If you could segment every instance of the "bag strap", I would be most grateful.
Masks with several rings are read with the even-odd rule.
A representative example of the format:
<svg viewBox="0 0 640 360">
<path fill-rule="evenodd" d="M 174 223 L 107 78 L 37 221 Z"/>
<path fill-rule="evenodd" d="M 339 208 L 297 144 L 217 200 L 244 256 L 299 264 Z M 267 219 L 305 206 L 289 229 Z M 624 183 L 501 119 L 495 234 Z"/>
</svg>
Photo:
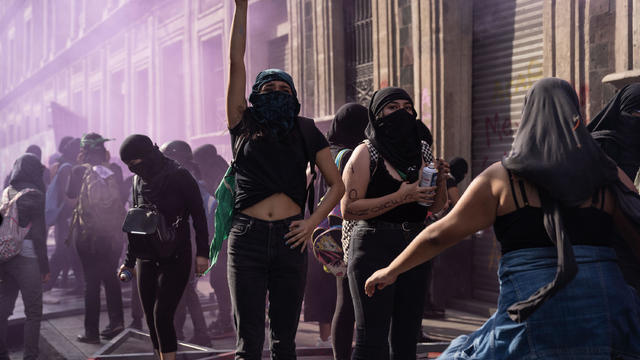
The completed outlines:
<svg viewBox="0 0 640 360">
<path fill-rule="evenodd" d="M 347 153 L 352 152 L 352 150 L 347 148 L 343 149 L 336 155 L 336 157 L 335 161 L 336 165 L 337 169 L 338 167 L 339 172 L 342 172 L 341 166 L 342 160 Z"/>
<path fill-rule="evenodd" d="M 132 189 L 132 194 L 133 208 L 138 207 L 138 195 L 137 188 L 139 180 L 139 176 L 135 174 Z"/>
<path fill-rule="evenodd" d="M 9 189 L 12 189 L 16 191 L 15 189 L 10 186 L 5 189 L 8 202 L 8 207 L 11 207 L 15 203 L 24 195 L 31 192 L 35 192 L 36 190 L 37 189 L 30 188 L 26 188 L 18 192 L 12 197 L 10 197 L 9 193 Z M 3 196 L 4 198 L 4 193 Z"/>
</svg>

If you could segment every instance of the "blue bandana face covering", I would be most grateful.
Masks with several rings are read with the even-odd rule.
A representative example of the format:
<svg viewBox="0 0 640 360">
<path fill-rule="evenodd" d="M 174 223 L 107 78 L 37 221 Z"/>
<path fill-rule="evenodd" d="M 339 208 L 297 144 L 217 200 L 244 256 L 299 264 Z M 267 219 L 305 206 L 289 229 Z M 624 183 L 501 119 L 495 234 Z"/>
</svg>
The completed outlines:
<svg viewBox="0 0 640 360">
<path fill-rule="evenodd" d="M 297 93 L 291 76 L 287 73 L 279 69 L 267 69 L 259 73 L 253 86 L 249 100 L 253 106 L 248 109 L 254 121 L 261 127 L 266 130 L 268 136 L 273 138 L 280 139 L 285 136 L 293 129 L 296 118 L 300 110 L 300 105 L 297 98 Z M 260 92 L 264 85 L 273 81 L 282 81 L 288 84 L 291 88 L 292 94 L 280 91 L 275 91 L 261 94 Z"/>
<path fill-rule="evenodd" d="M 285 92 L 279 91 L 252 95 L 251 100 L 253 107 L 249 108 L 254 120 L 268 131 L 271 136 L 279 139 L 287 135 L 294 127 L 294 122 L 298 112 L 299 106 L 298 101 L 291 95 Z"/>
</svg>

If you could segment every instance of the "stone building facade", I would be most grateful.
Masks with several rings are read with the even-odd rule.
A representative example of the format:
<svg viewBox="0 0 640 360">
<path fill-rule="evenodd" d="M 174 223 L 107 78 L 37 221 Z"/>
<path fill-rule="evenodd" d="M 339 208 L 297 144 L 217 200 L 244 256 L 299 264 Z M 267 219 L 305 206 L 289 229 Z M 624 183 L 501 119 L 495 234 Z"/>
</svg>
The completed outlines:
<svg viewBox="0 0 640 360">
<path fill-rule="evenodd" d="M 334 112 L 347 101 L 366 103 L 376 89 L 387 86 L 402 86 L 413 96 L 420 117 L 434 134 L 436 155 L 446 158 L 461 156 L 469 161 L 474 176 L 509 151 L 527 90 L 538 78 L 556 76 L 570 81 L 578 92 L 585 118 L 593 117 L 615 92 L 616 88 L 640 78 L 640 0 L 250 0 L 247 60 L 249 84 L 260 70 L 271 67 L 283 68 L 294 76 L 302 104 L 302 114 L 316 119 L 319 128 L 326 129 Z M 234 6 L 231 0 L 0 0 L 0 170 L 4 175 L 15 157 L 31 143 L 43 144 L 47 154 L 55 150 L 49 113 L 50 102 L 56 102 L 85 117 L 88 128 L 120 140 L 131 132 L 147 133 L 159 143 L 173 139 L 185 139 L 196 145 L 211 141 L 226 158 L 230 153 L 224 117 L 224 100 L 229 32 Z M 495 274 L 499 252 L 490 232 L 483 232 L 439 259 L 444 265 L 462 257 L 470 260 L 457 265 L 449 277 L 460 280 L 454 289 L 445 289 L 444 295 L 493 301 L 497 289 Z M 113 153 L 117 148 L 117 141 L 110 145 Z"/>
</svg>

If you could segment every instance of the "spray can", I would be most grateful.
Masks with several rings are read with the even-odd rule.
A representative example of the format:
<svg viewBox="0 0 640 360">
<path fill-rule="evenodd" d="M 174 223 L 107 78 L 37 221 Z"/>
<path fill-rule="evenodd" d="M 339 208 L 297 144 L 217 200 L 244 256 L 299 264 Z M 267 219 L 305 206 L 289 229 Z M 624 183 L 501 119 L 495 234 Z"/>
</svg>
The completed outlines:
<svg viewBox="0 0 640 360">
<path fill-rule="evenodd" d="M 133 276 L 131 272 L 127 269 L 125 269 L 121 272 L 120 276 L 120 280 L 123 282 L 127 282 L 131 280 Z"/>
<path fill-rule="evenodd" d="M 437 177 L 437 170 L 434 165 L 434 163 L 430 163 L 430 164 L 422 169 L 422 176 L 420 184 L 421 187 L 431 187 L 436 185 Z M 419 202 L 420 205 L 425 206 L 429 206 L 431 205 L 423 202 Z"/>
</svg>

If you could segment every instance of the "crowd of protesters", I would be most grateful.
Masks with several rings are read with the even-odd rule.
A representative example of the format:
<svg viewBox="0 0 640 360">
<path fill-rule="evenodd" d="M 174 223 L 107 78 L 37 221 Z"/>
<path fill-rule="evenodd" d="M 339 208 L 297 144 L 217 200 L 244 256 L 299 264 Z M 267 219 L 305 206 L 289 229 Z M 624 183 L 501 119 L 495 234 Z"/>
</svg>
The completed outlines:
<svg viewBox="0 0 640 360">
<path fill-rule="evenodd" d="M 497 312 L 478 330 L 453 340 L 442 359 L 560 358 L 640 358 L 640 260 L 640 197 L 632 181 L 640 167 L 640 84 L 626 85 L 588 125 L 584 123 L 575 91 L 567 81 L 549 77 L 534 84 L 525 97 L 521 121 L 509 154 L 477 175 L 464 193 L 460 187 L 469 167 L 462 157 L 446 161 L 433 157 L 433 136 L 418 118 L 412 97 L 400 87 L 377 89 L 367 107 L 348 103 L 338 110 L 325 137 L 311 120 L 300 116 L 300 103 L 293 78 L 281 69 L 266 69 L 257 75 L 247 103 L 245 57 L 248 0 L 236 0 L 231 36 L 226 114 L 234 157 L 230 167 L 212 144 L 193 149 L 185 140 L 175 140 L 159 146 L 147 135 L 134 134 L 121 141 L 118 156 L 132 175 L 127 177 L 104 145 L 111 140 L 95 133 L 63 138 L 46 167 L 39 147 L 33 144 L 16 161 L 5 182 L 1 203 L 3 245 L 0 254 L 0 359 L 8 359 L 7 328 L 19 292 L 25 305 L 24 359 L 36 359 L 44 292 L 60 286 L 85 297 L 84 331 L 76 340 L 97 345 L 125 330 L 121 282 L 132 280 L 131 327 L 142 330 L 144 317 L 158 359 L 174 360 L 188 312 L 195 332 L 189 342 L 207 346 L 217 337 L 236 335 L 236 359 L 261 359 L 265 338 L 265 310 L 268 317 L 270 350 L 274 359 L 296 359 L 296 330 L 304 303 L 304 319 L 319 323 L 318 346 L 333 348 L 334 359 L 416 359 L 417 342 L 425 339 L 421 324 L 425 308 L 438 313 L 431 303 L 429 260 L 475 232 L 493 226 L 502 254 L 499 271 L 500 289 Z M 198 279 L 208 271 L 218 306 L 216 320 L 207 326 L 197 289 Z M 228 228 L 214 266 L 210 268 L 210 241 L 223 227 Z M 100 332 L 101 287 L 105 288 L 108 322 Z M 52 227 L 55 247 L 47 257 L 47 233 Z M 438 171 L 435 182 L 423 182 L 429 171 Z M 15 240 L 19 247 L 9 248 L 6 239 Z"/>
</svg>

